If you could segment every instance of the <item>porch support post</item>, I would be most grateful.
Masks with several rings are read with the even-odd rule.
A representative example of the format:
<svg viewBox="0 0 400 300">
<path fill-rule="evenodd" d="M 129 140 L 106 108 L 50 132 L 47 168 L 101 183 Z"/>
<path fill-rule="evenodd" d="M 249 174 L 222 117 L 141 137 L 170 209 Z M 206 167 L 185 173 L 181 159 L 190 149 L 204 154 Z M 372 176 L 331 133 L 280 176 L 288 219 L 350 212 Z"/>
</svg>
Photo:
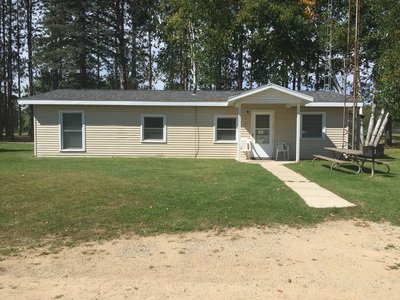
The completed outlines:
<svg viewBox="0 0 400 300">
<path fill-rule="evenodd" d="M 237 125 L 237 161 L 240 161 L 241 151 L 241 116 L 241 104 L 239 104 L 238 107 Z"/>
<path fill-rule="evenodd" d="M 298 103 L 297 106 L 296 126 L 296 162 L 299 162 L 300 160 L 300 145 L 301 127 L 301 116 L 300 107 L 300 103 Z"/>
</svg>

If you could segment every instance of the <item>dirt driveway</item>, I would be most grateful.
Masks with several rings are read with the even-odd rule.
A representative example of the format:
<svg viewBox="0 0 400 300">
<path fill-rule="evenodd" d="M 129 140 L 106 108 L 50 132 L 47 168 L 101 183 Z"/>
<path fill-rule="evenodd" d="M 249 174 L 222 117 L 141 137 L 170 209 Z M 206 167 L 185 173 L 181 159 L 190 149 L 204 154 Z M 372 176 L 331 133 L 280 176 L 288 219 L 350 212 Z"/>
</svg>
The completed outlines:
<svg viewBox="0 0 400 300">
<path fill-rule="evenodd" d="M 41 255 L 41 250 L 27 253 L 22 257 L 13 257 L 0 261 L 0 299 L 400 299 L 400 227 L 357 221 L 324 223 L 314 228 L 295 229 L 286 227 L 270 228 L 250 228 L 242 230 L 213 231 L 178 235 L 164 235 L 153 237 L 133 237 L 96 244 L 85 245 L 48 255 Z"/>
</svg>

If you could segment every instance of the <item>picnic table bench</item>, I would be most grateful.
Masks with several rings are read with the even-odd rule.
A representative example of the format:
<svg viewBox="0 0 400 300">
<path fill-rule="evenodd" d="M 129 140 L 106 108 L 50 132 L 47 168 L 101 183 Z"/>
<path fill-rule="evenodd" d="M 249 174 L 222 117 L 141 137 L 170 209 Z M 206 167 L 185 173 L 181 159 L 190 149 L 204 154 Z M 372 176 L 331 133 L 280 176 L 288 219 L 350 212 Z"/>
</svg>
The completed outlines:
<svg viewBox="0 0 400 300">
<path fill-rule="evenodd" d="M 383 165 L 387 167 L 386 173 L 390 173 L 390 168 L 389 164 L 385 161 L 379 160 L 372 158 L 368 157 L 363 151 L 359 150 L 340 148 L 326 147 L 325 149 L 332 152 L 334 157 L 330 157 L 322 155 L 313 155 L 314 159 L 313 158 L 312 164 L 317 159 L 331 162 L 331 171 L 334 167 L 344 165 L 354 165 L 358 167 L 356 174 L 363 172 L 363 169 L 366 162 L 371 162 L 374 169 L 374 164 Z"/>
<path fill-rule="evenodd" d="M 390 172 L 390 166 L 388 162 L 380 160 L 374 159 L 374 160 L 367 158 L 364 161 L 364 162 L 361 167 L 363 168 L 365 163 L 365 162 L 369 162 L 374 163 L 378 165 L 383 165 L 387 168 L 386 173 L 389 174 Z"/>
<path fill-rule="evenodd" d="M 357 174 L 361 172 L 362 172 L 362 166 L 357 162 L 359 161 L 351 160 L 347 160 L 339 159 L 321 155 L 313 155 L 314 159 L 312 161 L 313 165 L 316 159 L 328 161 L 332 163 L 330 168 L 331 170 L 332 171 L 334 167 L 344 165 L 354 165 L 358 167 Z"/>
</svg>

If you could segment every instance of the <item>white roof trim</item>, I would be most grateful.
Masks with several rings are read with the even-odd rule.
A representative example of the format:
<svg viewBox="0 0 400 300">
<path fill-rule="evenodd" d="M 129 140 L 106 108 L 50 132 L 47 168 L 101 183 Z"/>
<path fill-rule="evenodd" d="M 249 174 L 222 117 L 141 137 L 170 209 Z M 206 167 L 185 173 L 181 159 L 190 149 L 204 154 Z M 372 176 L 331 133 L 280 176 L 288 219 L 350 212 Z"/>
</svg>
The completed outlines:
<svg viewBox="0 0 400 300">
<path fill-rule="evenodd" d="M 202 107 L 224 107 L 228 106 L 228 102 L 172 102 L 150 101 L 113 101 L 79 100 L 26 100 L 20 99 L 18 101 L 19 105 L 81 105 L 95 106 L 93 105 L 116 106 L 154 106 L 191 107 L 195 106 Z M 342 102 L 313 102 L 305 104 L 306 107 L 343 107 L 344 103 Z M 352 107 L 353 104 L 350 102 L 346 103 L 346 107 Z M 362 107 L 364 103 L 358 103 L 357 107 Z"/>
<path fill-rule="evenodd" d="M 26 100 L 20 99 L 18 101 L 19 105 L 82 105 L 87 105 L 91 106 L 95 105 L 110 106 L 170 106 L 177 107 L 181 106 L 186 107 L 192 107 L 196 106 L 201 107 L 224 107 L 229 106 L 227 102 L 189 102 L 174 102 L 152 101 L 130 101 L 96 100 Z"/>
<path fill-rule="evenodd" d="M 228 103 L 235 102 L 239 100 L 254 94 L 258 93 L 271 89 L 276 90 L 289 95 L 302 99 L 306 101 L 311 102 L 313 101 L 313 97 L 304 94 L 284 87 L 271 83 L 270 84 L 251 90 L 242 93 L 238 95 L 232 96 L 228 98 Z"/>
<path fill-rule="evenodd" d="M 311 103 L 305 104 L 305 107 L 343 107 L 344 105 L 344 103 L 342 102 L 315 102 Z M 352 107 L 353 105 L 353 103 L 351 102 L 347 103 L 346 102 L 346 107 Z M 358 102 L 357 107 L 362 107 L 363 105 L 363 103 L 359 103 Z"/>
</svg>

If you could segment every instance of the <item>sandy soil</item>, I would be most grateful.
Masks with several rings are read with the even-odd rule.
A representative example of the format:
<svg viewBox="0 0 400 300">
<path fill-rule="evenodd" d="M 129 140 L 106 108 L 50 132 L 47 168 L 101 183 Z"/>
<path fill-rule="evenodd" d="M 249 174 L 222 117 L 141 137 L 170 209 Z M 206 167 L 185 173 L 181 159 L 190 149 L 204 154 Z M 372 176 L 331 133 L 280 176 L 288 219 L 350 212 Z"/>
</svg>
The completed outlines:
<svg viewBox="0 0 400 300">
<path fill-rule="evenodd" d="M 56 254 L 42 255 L 40 250 L 26 253 L 21 257 L 10 257 L 0 262 L 0 299 L 400 299 L 400 227 L 355 221 L 325 223 L 314 228 L 295 229 L 286 227 L 272 228 L 250 228 L 242 230 L 213 231 L 178 235 L 163 235 L 155 237 L 132 237 L 96 244 L 83 245 L 72 249 L 65 249 Z"/>
</svg>

